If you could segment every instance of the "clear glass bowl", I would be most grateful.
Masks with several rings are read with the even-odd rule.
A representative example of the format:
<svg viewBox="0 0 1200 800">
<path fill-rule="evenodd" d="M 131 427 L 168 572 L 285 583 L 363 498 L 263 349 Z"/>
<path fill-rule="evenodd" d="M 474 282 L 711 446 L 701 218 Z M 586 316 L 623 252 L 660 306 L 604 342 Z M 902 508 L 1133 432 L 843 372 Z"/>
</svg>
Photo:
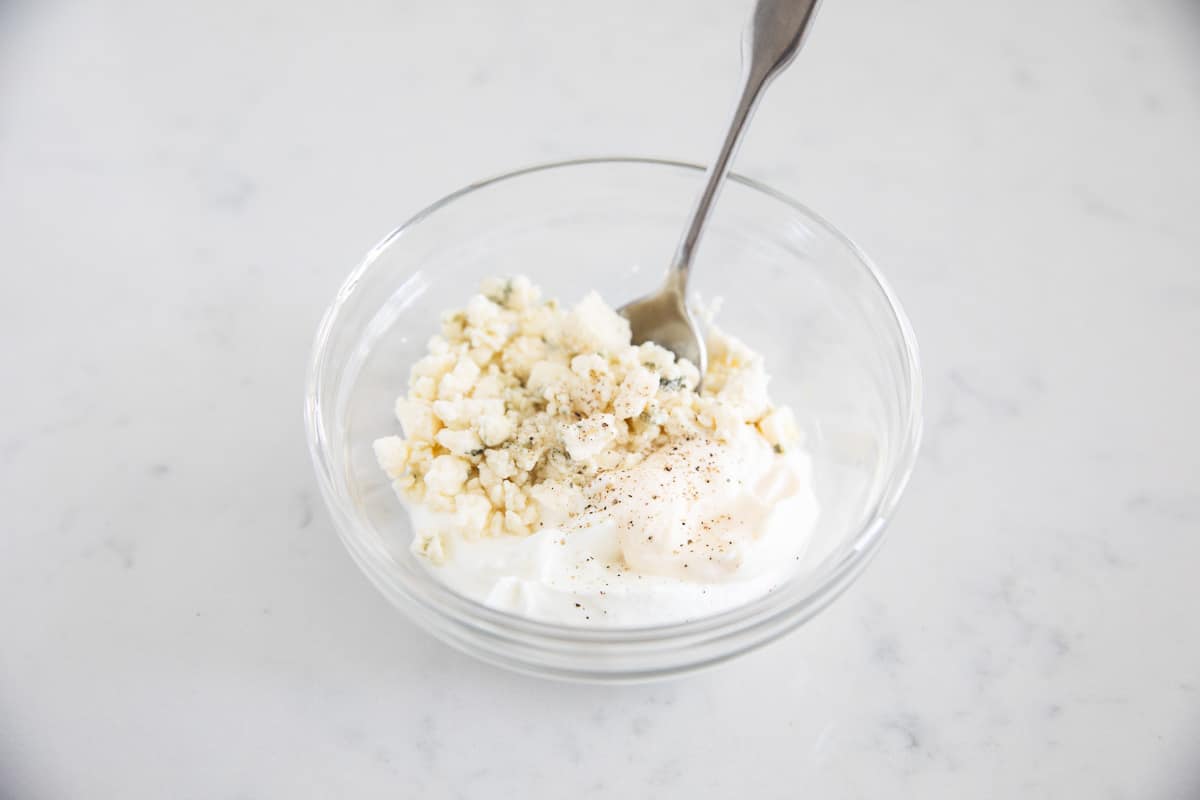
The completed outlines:
<svg viewBox="0 0 1200 800">
<path fill-rule="evenodd" d="M 567 679 L 625 682 L 664 676 L 712 665 L 764 645 L 811 619 L 853 581 L 871 557 L 910 474 L 919 443 L 921 388 L 914 337 L 901 308 L 868 259 L 851 241 L 807 208 L 768 187 L 731 174 L 700 249 L 692 280 L 694 293 L 706 303 L 720 302 L 719 325 L 765 355 L 773 400 L 794 408 L 812 454 L 819 519 L 802 563 L 788 582 L 763 598 L 725 613 L 686 623 L 640 628 L 581 629 L 536 622 L 492 609 L 455 594 L 434 579 L 409 552 L 412 525 L 372 455 L 372 440 L 397 431 L 392 408 L 444 310 L 461 306 L 485 276 L 526 274 L 550 296 L 572 304 L 591 288 L 616 305 L 657 288 L 702 180 L 701 166 L 629 157 L 572 161 L 533 167 L 471 185 L 431 205 L 386 237 L 348 277 L 319 326 L 308 381 L 305 414 L 318 480 L 340 535 L 359 567 L 390 600 L 436 637 L 481 659 L 522 672 Z"/>
</svg>

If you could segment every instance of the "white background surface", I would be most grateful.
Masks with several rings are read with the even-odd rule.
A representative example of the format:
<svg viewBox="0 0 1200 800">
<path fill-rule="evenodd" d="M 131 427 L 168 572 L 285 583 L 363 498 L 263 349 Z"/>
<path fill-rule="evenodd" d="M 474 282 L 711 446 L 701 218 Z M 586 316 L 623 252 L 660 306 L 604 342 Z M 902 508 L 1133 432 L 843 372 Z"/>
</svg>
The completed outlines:
<svg viewBox="0 0 1200 800">
<path fill-rule="evenodd" d="M 299 406 L 314 324 L 345 273 L 378 237 L 429 201 L 473 179 L 530 162 L 584 154 L 629 153 L 707 160 L 733 97 L 744 3 L 685 0 L 582 2 L 44 2 L 0 6 L 0 798 L 576 797 L 994 797 L 1191 798 L 1200 796 L 1200 638 L 1194 616 L 1200 555 L 1200 358 L 1200 6 L 1186 0 L 999 2 L 827 0 L 804 54 L 767 96 L 738 167 L 811 204 L 858 240 L 892 279 L 921 337 L 927 382 L 927 440 L 918 471 L 882 553 L 846 597 L 795 636 L 719 670 L 675 682 L 626 689 L 556 685 L 499 672 L 437 644 L 390 609 L 350 564 L 314 491 Z"/>
</svg>

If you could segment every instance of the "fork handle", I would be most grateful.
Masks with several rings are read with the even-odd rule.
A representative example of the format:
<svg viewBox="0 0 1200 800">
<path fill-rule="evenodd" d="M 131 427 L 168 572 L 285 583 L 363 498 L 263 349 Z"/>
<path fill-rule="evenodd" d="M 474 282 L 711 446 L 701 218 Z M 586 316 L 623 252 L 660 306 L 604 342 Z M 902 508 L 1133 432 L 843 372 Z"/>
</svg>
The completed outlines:
<svg viewBox="0 0 1200 800">
<path fill-rule="evenodd" d="M 674 256 L 668 279 L 680 293 L 685 292 L 692 259 L 711 211 L 754 110 L 766 86 L 792 62 L 800 48 L 807 29 L 817 7 L 818 0 L 758 0 L 743 39 L 743 77 L 741 93 L 717 158 L 708 169 L 704 186 Z"/>
</svg>

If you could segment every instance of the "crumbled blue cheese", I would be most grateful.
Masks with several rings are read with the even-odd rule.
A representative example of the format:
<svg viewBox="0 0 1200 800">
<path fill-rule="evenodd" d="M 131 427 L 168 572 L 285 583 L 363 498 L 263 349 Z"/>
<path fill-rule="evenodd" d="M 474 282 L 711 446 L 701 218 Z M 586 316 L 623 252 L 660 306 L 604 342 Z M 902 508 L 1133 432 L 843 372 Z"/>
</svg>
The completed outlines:
<svg viewBox="0 0 1200 800">
<path fill-rule="evenodd" d="M 761 358 L 734 339 L 714 333 L 709 342 L 710 359 L 702 393 L 695 390 L 700 378 L 695 366 L 652 343 L 631 345 L 630 324 L 593 292 L 569 311 L 541 298 L 540 291 L 524 278 L 487 281 L 464 309 L 444 314 L 441 333 L 430 340 L 427 354 L 411 369 L 408 393 L 394 407 L 404 435 L 384 437 L 375 442 L 376 457 L 401 496 L 437 512 L 447 512 L 470 535 L 526 534 L 582 513 L 586 487 L 602 473 L 634 467 L 651 454 L 686 439 L 723 441 L 751 430 L 781 452 L 798 438 L 792 413 L 769 403 Z M 447 557 L 442 544 L 423 532 L 413 548 L 434 561 Z"/>
</svg>

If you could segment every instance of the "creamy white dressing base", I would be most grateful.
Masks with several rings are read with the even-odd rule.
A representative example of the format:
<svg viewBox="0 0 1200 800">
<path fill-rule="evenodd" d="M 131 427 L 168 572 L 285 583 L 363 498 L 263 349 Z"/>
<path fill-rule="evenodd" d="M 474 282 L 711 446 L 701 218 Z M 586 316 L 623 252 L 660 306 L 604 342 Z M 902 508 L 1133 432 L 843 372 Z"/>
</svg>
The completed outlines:
<svg viewBox="0 0 1200 800">
<path fill-rule="evenodd" d="M 704 439 L 680 445 L 686 452 L 659 452 L 632 469 L 607 474 L 591 488 L 592 508 L 566 523 L 543 528 L 528 536 L 465 536 L 450 514 L 408 505 L 418 532 L 438 532 L 444 556 L 439 564 L 419 558 L 433 574 L 454 591 L 488 606 L 536 620 L 578 626 L 643 626 L 692 620 L 737 607 L 766 594 L 792 576 L 815 523 L 819 507 L 812 492 L 810 459 L 802 449 L 780 455 L 751 431 L 719 445 Z"/>
<path fill-rule="evenodd" d="M 644 626 L 699 618 L 740 605 L 770 591 L 792 575 L 817 516 L 809 463 L 791 410 L 771 404 L 763 358 L 745 345 L 711 327 L 703 387 L 696 366 L 651 342 L 633 345 L 629 322 L 593 291 L 570 311 L 547 299 L 525 278 L 488 280 L 463 309 L 447 313 L 425 356 L 411 367 L 408 393 L 395 403 L 404 436 L 384 436 L 374 443 L 377 459 L 412 512 L 416 530 L 412 550 L 447 586 L 482 603 L 534 619 L 584 626 Z"/>
</svg>

